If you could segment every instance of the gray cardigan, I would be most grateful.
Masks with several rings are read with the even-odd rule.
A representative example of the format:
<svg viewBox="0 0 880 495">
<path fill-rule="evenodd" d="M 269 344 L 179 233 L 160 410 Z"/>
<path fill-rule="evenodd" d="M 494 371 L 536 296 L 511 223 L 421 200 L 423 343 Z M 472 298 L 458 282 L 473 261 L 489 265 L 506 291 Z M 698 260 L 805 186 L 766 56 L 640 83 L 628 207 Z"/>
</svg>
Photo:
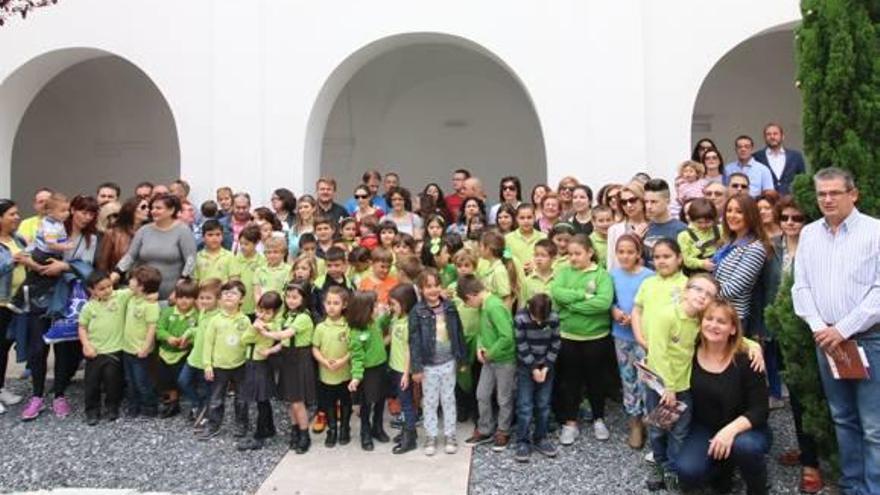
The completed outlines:
<svg viewBox="0 0 880 495">
<path fill-rule="evenodd" d="M 195 266 L 196 246 L 194 236 L 187 226 L 176 222 L 173 227 L 164 231 L 151 224 L 144 225 L 135 233 L 128 251 L 117 264 L 117 270 L 127 272 L 135 266 L 145 264 L 157 268 L 162 276 L 162 280 L 159 292 L 159 300 L 166 300 L 172 292 L 178 279 L 185 276 L 190 276 Z"/>
</svg>

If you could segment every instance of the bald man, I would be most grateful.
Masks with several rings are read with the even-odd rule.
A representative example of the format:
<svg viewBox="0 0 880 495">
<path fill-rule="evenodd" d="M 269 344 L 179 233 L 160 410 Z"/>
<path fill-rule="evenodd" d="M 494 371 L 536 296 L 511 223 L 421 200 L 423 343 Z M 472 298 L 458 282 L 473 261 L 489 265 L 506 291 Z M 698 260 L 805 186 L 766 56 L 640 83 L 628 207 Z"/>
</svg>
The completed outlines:
<svg viewBox="0 0 880 495">
<path fill-rule="evenodd" d="M 479 178 L 475 177 L 470 177 L 464 181 L 462 189 L 463 196 L 466 198 L 471 197 L 475 197 L 485 201 L 486 195 L 483 189 L 482 183 Z"/>
</svg>

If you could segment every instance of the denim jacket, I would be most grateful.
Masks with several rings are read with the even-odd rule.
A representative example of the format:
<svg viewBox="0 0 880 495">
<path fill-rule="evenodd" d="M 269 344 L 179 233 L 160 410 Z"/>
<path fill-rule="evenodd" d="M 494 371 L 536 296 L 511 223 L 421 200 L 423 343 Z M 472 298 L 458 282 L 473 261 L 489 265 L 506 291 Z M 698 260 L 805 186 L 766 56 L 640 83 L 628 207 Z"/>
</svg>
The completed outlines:
<svg viewBox="0 0 880 495">
<path fill-rule="evenodd" d="M 422 371 L 425 363 L 435 353 L 436 333 L 436 318 L 434 312 L 424 301 L 419 301 L 409 314 L 409 331 L 410 365 L 411 373 L 418 373 Z M 447 331 L 450 341 L 452 353 L 457 363 L 464 363 L 466 356 L 466 346 L 460 319 L 454 304 L 444 299 L 441 303 L 445 314 Z"/>
<path fill-rule="evenodd" d="M 0 243 L 0 301 L 10 300 L 14 294 L 11 294 L 12 277 L 15 266 L 12 253 L 10 249 L 4 245 Z M 23 238 L 14 233 L 13 240 L 17 246 L 23 250 L 27 244 Z"/>
</svg>

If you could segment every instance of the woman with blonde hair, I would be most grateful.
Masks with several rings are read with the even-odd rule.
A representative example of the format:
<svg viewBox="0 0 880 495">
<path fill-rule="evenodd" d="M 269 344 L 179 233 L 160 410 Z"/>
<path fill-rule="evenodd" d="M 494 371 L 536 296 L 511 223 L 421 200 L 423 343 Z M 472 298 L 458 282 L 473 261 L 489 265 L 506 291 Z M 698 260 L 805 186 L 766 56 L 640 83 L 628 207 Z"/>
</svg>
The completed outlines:
<svg viewBox="0 0 880 495">
<path fill-rule="evenodd" d="M 619 203 L 624 215 L 624 219 L 610 227 L 608 231 L 607 241 L 609 246 L 616 246 L 617 239 L 625 233 L 629 233 L 643 239 L 648 227 L 648 222 L 645 214 L 644 193 L 644 187 L 639 182 L 631 182 L 620 189 L 619 196 Z M 607 268 L 609 271 L 617 267 L 618 264 L 615 256 L 608 256 L 607 261 Z"/>
</svg>

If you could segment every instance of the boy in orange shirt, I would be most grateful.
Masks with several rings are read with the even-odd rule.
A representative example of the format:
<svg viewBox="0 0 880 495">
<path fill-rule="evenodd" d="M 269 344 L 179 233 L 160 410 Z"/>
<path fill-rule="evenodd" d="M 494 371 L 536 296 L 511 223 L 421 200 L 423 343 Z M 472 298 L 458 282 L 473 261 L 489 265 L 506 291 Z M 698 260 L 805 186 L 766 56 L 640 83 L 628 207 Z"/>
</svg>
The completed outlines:
<svg viewBox="0 0 880 495">
<path fill-rule="evenodd" d="M 390 269 L 393 262 L 393 253 L 387 249 L 378 247 L 371 252 L 371 274 L 363 279 L 359 285 L 358 290 L 363 291 L 376 291 L 378 302 L 382 304 L 388 304 L 389 293 L 399 282 L 397 277 L 390 275 Z"/>
</svg>

